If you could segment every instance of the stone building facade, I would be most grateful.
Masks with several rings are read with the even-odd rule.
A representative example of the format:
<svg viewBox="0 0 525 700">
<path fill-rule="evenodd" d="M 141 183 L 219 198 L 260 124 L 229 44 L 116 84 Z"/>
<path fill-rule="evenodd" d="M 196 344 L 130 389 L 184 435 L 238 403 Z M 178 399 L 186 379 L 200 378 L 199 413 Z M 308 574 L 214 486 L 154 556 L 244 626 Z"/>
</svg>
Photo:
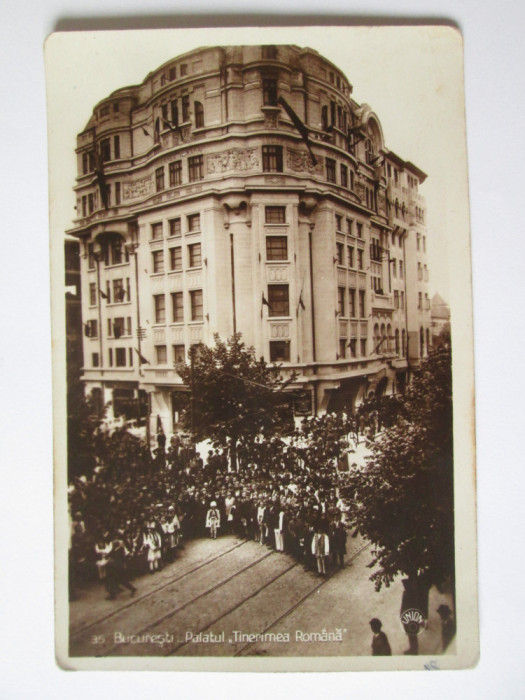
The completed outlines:
<svg viewBox="0 0 525 700">
<path fill-rule="evenodd" d="M 77 138 L 76 220 L 70 232 L 81 242 L 83 319 L 85 326 L 83 379 L 87 391 L 112 404 L 112 411 L 131 417 L 137 409 L 147 413 L 153 430 L 160 420 L 167 434 L 175 428 L 181 380 L 173 365 L 187 358 L 191 343 L 212 343 L 215 332 L 224 339 L 236 333 L 269 362 L 280 363 L 282 374 L 299 373 L 295 388 L 304 391 L 298 414 L 352 408 L 372 391 L 389 393 L 401 390 L 430 347 L 430 312 L 424 200 L 417 190 L 427 175 L 386 148 L 380 122 L 370 107 L 354 102 L 351 84 L 339 69 L 313 50 L 290 46 L 241 46 L 198 49 L 173 59 L 149 74 L 141 85 L 121 88 L 96 105 L 84 131 Z"/>
</svg>

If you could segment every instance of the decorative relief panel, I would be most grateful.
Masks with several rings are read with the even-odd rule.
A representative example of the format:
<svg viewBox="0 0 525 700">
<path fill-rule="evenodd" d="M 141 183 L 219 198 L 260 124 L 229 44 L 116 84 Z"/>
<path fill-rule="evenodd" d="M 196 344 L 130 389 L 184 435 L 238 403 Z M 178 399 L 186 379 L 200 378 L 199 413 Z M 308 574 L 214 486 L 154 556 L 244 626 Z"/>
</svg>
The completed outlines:
<svg viewBox="0 0 525 700">
<path fill-rule="evenodd" d="M 274 175 L 268 175 L 264 177 L 264 182 L 270 184 L 285 184 L 285 178 L 284 176 Z"/>
<path fill-rule="evenodd" d="M 381 187 L 378 191 L 377 196 L 378 209 L 380 213 L 382 213 L 386 215 L 386 199 L 385 192 Z"/>
<path fill-rule="evenodd" d="M 200 269 L 199 271 L 187 273 L 187 286 L 190 288 L 200 287 L 202 284 L 202 272 Z"/>
<path fill-rule="evenodd" d="M 355 287 L 357 284 L 357 276 L 355 272 L 350 271 L 348 274 L 348 282 L 349 286 L 351 286 Z"/>
<path fill-rule="evenodd" d="M 155 344 L 162 343 L 166 342 L 165 341 L 165 336 L 166 338 L 165 329 L 163 328 L 154 328 L 153 331 L 153 339 Z"/>
<path fill-rule="evenodd" d="M 355 184 L 355 192 L 362 201 L 365 197 L 365 186 L 363 181 L 359 179 Z"/>
<path fill-rule="evenodd" d="M 265 114 L 264 123 L 264 127 L 267 128 L 278 128 L 279 124 L 278 118 L 278 114 L 276 113 L 267 113 Z"/>
<path fill-rule="evenodd" d="M 268 281 L 274 282 L 283 281 L 288 281 L 289 275 L 289 270 L 288 266 L 283 266 L 281 265 L 277 266 L 273 265 L 269 265 L 267 268 L 267 275 Z"/>
<path fill-rule="evenodd" d="M 123 183 L 123 199 L 126 200 L 147 196 L 153 192 L 153 179 L 151 175 L 129 182 Z"/>
<path fill-rule="evenodd" d="M 338 269 L 337 272 L 337 281 L 339 285 L 346 285 L 346 270 Z"/>
<path fill-rule="evenodd" d="M 164 244 L 163 240 L 156 240 L 154 241 L 150 241 L 150 249 L 153 250 L 163 249 Z"/>
<path fill-rule="evenodd" d="M 201 184 L 197 184 L 199 185 L 194 185 L 186 187 L 184 190 L 181 190 L 181 194 L 189 194 L 198 192 L 202 191 L 203 187 Z"/>
<path fill-rule="evenodd" d="M 366 289 L 366 273 L 362 272 L 359 273 L 359 277 L 358 284 L 359 288 Z"/>
<path fill-rule="evenodd" d="M 361 337 L 365 337 L 367 335 L 368 329 L 368 325 L 366 321 L 360 323 L 360 331 Z"/>
<path fill-rule="evenodd" d="M 352 321 L 351 324 L 351 333 L 352 337 L 353 337 L 357 336 L 358 322 L 356 321 Z"/>
<path fill-rule="evenodd" d="M 202 340 L 203 331 L 203 327 L 201 326 L 190 326 L 189 330 L 190 332 L 190 341 L 193 342 L 198 342 Z"/>
<path fill-rule="evenodd" d="M 342 337 L 346 338 L 347 337 L 348 329 L 348 322 L 340 319 L 339 324 L 339 336 Z"/>
<path fill-rule="evenodd" d="M 184 328 L 182 327 L 172 327 L 171 330 L 171 341 L 175 343 L 182 343 L 184 340 Z"/>
<path fill-rule="evenodd" d="M 296 150 L 287 148 L 287 166 L 289 170 L 296 172 L 306 172 L 313 174 L 323 175 L 323 158 L 318 156 L 317 165 L 313 165 L 311 157 L 308 151 Z"/>
<path fill-rule="evenodd" d="M 280 338 L 290 338 L 290 329 L 288 323 L 270 323 L 270 337 L 275 339 Z"/>
<path fill-rule="evenodd" d="M 169 287 L 170 291 L 175 291 L 182 290 L 183 284 L 183 278 L 181 273 L 173 274 L 168 276 L 169 283 Z"/>
<path fill-rule="evenodd" d="M 260 166 L 257 149 L 253 148 L 247 149 L 230 149 L 214 154 L 207 155 L 207 170 L 208 174 L 223 173 L 229 171 L 244 171 L 258 169 Z"/>
</svg>

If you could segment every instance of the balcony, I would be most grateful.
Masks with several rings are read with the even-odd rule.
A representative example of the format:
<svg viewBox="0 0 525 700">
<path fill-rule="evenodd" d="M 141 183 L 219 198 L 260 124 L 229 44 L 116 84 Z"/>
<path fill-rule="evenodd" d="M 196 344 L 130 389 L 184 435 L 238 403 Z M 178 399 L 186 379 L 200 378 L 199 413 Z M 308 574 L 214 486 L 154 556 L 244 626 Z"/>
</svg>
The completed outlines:
<svg viewBox="0 0 525 700">
<path fill-rule="evenodd" d="M 377 293 L 371 293 L 371 302 L 372 308 L 378 310 L 393 311 L 394 308 L 392 296 L 390 295 L 379 294 Z"/>
</svg>

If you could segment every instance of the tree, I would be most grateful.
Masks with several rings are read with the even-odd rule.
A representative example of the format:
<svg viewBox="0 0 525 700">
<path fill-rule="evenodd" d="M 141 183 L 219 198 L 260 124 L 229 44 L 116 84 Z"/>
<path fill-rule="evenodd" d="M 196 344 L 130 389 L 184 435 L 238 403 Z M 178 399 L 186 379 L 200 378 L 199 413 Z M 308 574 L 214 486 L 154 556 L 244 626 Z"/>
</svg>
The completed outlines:
<svg viewBox="0 0 525 700">
<path fill-rule="evenodd" d="M 247 451 L 254 442 L 256 437 L 273 435 L 286 428 L 286 415 L 290 416 L 289 399 L 283 391 L 290 381 L 284 382 L 277 367 L 269 366 L 263 358 L 257 359 L 253 348 L 247 346 L 241 341 L 241 337 L 238 333 L 224 342 L 215 334 L 213 348 L 202 344 L 194 346 L 193 371 L 190 364 L 179 365 L 177 369 L 187 387 L 193 386 L 193 407 L 191 396 L 187 394 L 182 419 L 186 428 L 192 428 L 195 441 L 210 439 L 214 445 L 229 450 L 232 467 L 236 467 L 238 447 L 240 443 Z"/>
<path fill-rule="evenodd" d="M 68 475 L 70 479 L 76 476 L 90 475 L 103 448 L 103 437 L 98 429 L 106 411 L 100 408 L 92 397 L 84 395 L 82 386 L 79 384 L 75 395 L 68 398 L 67 444 L 68 452 Z"/>
<path fill-rule="evenodd" d="M 357 531 L 373 543 L 371 567 L 378 567 L 371 577 L 378 591 L 384 583 L 387 587 L 398 574 L 405 574 L 412 581 L 423 583 L 426 590 L 433 584 L 440 585 L 454 578 L 454 519 L 451 356 L 449 348 L 440 348 L 433 352 L 416 372 L 403 400 L 403 409 L 398 423 L 386 430 L 384 436 L 373 446 L 373 453 L 366 467 L 352 478 L 355 501 L 352 517 Z"/>
<path fill-rule="evenodd" d="M 352 420 L 345 414 L 330 413 L 317 417 L 305 418 L 295 436 L 295 450 L 298 455 L 308 467 L 318 472 L 327 469 L 333 469 L 342 457 L 343 453 L 349 449 L 347 437 L 352 428 Z"/>
</svg>

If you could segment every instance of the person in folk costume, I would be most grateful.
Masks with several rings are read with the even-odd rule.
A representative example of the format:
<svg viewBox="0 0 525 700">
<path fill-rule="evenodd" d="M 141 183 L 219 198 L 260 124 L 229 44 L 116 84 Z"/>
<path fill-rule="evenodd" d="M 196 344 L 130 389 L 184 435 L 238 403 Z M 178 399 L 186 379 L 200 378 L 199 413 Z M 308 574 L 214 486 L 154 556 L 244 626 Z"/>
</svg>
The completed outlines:
<svg viewBox="0 0 525 700">
<path fill-rule="evenodd" d="M 231 491 L 228 491 L 224 500 L 224 506 L 226 526 L 226 532 L 231 535 L 234 522 L 235 506 L 236 500 Z"/>
<path fill-rule="evenodd" d="M 147 551 L 147 559 L 150 573 L 153 573 L 161 567 L 162 547 L 162 539 L 156 528 L 155 523 L 152 521 L 147 524 L 147 529 L 143 537 L 143 546 Z"/>
<path fill-rule="evenodd" d="M 329 553 L 329 539 L 327 534 L 318 528 L 313 537 L 312 542 L 312 554 L 316 556 L 318 573 L 323 576 L 326 576 L 325 558 Z"/>
<path fill-rule="evenodd" d="M 166 513 L 162 517 L 161 522 L 161 526 L 163 534 L 163 546 L 164 548 L 163 555 L 166 561 L 171 561 L 172 557 L 172 553 L 174 548 L 174 529 L 173 522 L 169 519 Z"/>
<path fill-rule="evenodd" d="M 109 555 L 112 549 L 112 544 L 109 538 L 109 533 L 105 532 L 97 541 L 95 545 L 95 552 L 97 556 L 96 566 L 98 570 L 99 580 L 104 580 L 106 576 L 106 569 L 108 562 Z"/>
<path fill-rule="evenodd" d="M 216 501 L 211 501 L 209 509 L 206 516 L 206 526 L 210 531 L 210 538 L 216 539 L 217 535 L 217 531 L 220 526 L 220 512 L 217 506 Z"/>
<path fill-rule="evenodd" d="M 284 551 L 284 534 L 287 530 L 288 526 L 288 517 L 285 511 L 285 506 L 280 506 L 282 507 L 277 507 L 275 511 L 276 515 L 274 532 L 275 538 L 275 547 L 277 551 Z"/>
<path fill-rule="evenodd" d="M 173 529 L 173 533 L 172 546 L 174 550 L 178 546 L 180 538 L 181 528 L 180 520 L 176 510 L 173 505 L 168 507 L 168 521 L 172 521 L 171 522 Z"/>
<path fill-rule="evenodd" d="M 132 598 L 135 594 L 137 589 L 130 583 L 126 564 L 126 560 L 128 553 L 122 540 L 118 539 L 113 540 L 111 554 L 110 552 L 107 568 L 106 585 L 106 589 L 108 593 L 107 600 L 115 600 L 121 586 L 127 588 L 130 592 Z"/>
<path fill-rule="evenodd" d="M 262 546 L 265 541 L 265 533 L 266 529 L 265 522 L 265 515 L 266 507 L 265 503 L 263 499 L 261 499 L 257 508 L 257 539 Z"/>
<path fill-rule="evenodd" d="M 391 656 L 392 654 L 391 648 L 387 637 L 385 633 L 381 631 L 382 625 L 381 621 L 377 618 L 372 618 L 369 623 L 373 633 L 372 643 L 371 647 L 373 656 Z"/>
<path fill-rule="evenodd" d="M 346 552 L 347 531 L 342 519 L 339 519 L 332 532 L 332 536 L 334 559 L 334 563 L 337 567 L 338 563 L 341 569 L 345 567 L 344 560 Z"/>
</svg>

